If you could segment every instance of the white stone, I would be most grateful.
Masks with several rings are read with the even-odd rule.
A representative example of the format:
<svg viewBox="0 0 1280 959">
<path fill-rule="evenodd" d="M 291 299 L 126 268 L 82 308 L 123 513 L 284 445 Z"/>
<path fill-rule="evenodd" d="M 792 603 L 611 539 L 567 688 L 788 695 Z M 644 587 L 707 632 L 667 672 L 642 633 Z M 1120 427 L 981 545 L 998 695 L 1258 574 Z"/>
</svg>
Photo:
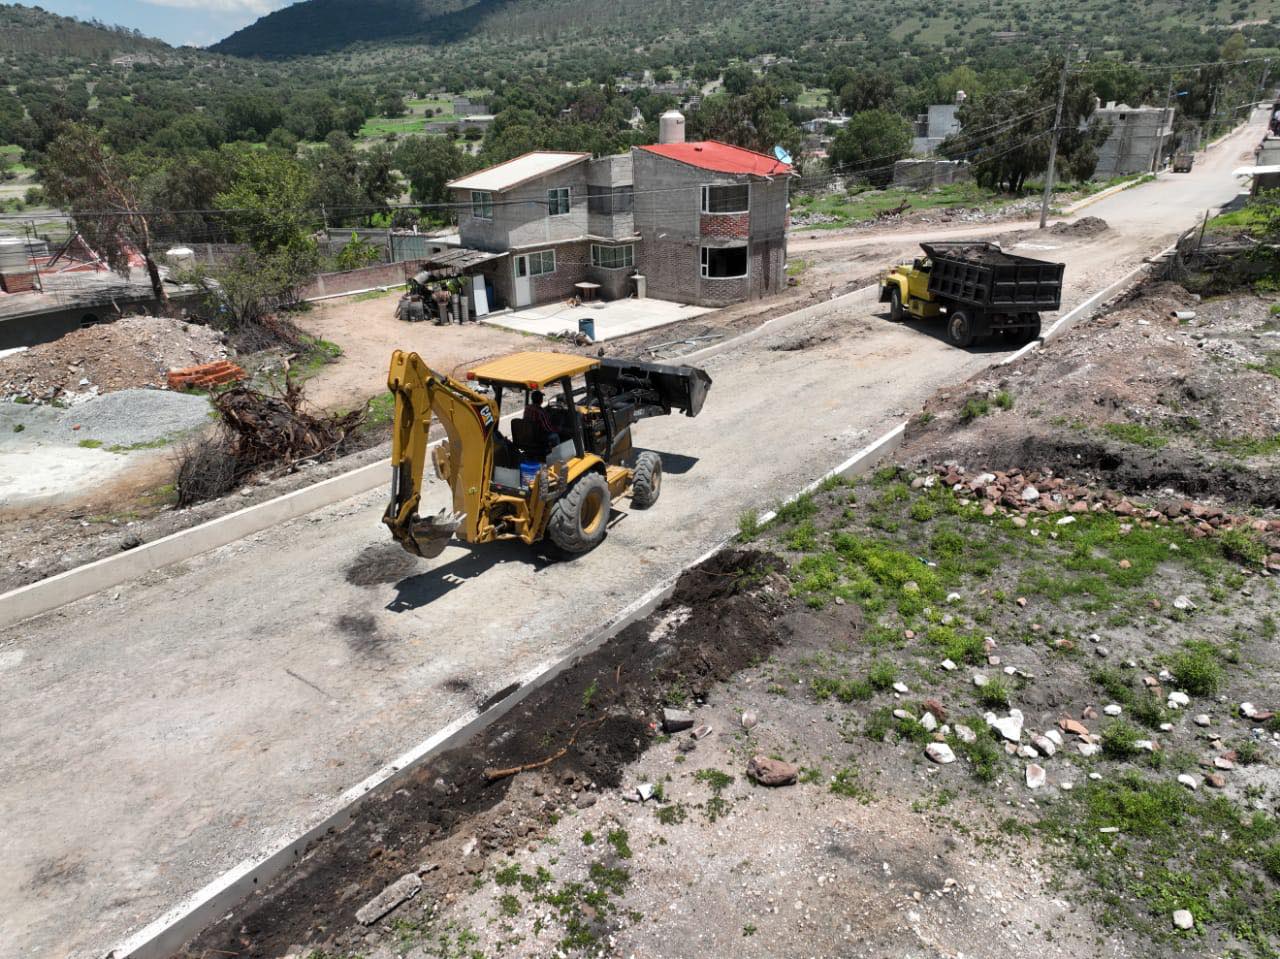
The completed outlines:
<svg viewBox="0 0 1280 959">
<path fill-rule="evenodd" d="M 1176 928 L 1184 930 L 1194 929 L 1195 923 L 1192 913 L 1188 910 L 1183 909 L 1174 911 L 1172 918 L 1173 923 Z"/>
<path fill-rule="evenodd" d="M 1072 524 L 1076 522 L 1074 515 L 1060 518 L 1057 522 L 1057 526 L 1063 526 Z"/>
<path fill-rule="evenodd" d="M 895 682 L 892 688 L 900 694 L 906 694 L 910 691 L 906 684 L 899 682 Z"/>
<path fill-rule="evenodd" d="M 1055 745 L 1061 747 L 1064 743 L 1064 739 L 1061 733 L 1056 729 L 1051 729 L 1045 732 L 1045 737 L 1052 741 Z"/>
<path fill-rule="evenodd" d="M 1154 753 L 1156 750 L 1156 746 L 1154 742 L 1150 740 L 1138 740 L 1134 742 L 1134 747 L 1139 750 Z"/>
<path fill-rule="evenodd" d="M 1184 610 L 1196 609 L 1196 604 L 1190 598 L 1185 595 L 1178 595 L 1173 601 L 1173 606 L 1179 610 Z"/>
<path fill-rule="evenodd" d="M 1018 746 L 1017 751 L 1017 755 L 1022 758 L 1033 759 L 1040 757 L 1038 751 L 1032 746 L 1028 744 L 1023 744 Z"/>
<path fill-rule="evenodd" d="M 946 597 L 946 603 L 953 603 L 958 602 L 963 598 L 959 592 L 950 592 Z"/>
<path fill-rule="evenodd" d="M 979 688 L 984 687 L 988 684 L 989 680 L 985 674 L 977 673 L 973 675 L 973 682 L 974 686 Z"/>
<path fill-rule="evenodd" d="M 941 668 L 946 671 L 955 671 L 958 667 L 951 659 L 944 659 L 940 664 Z"/>
<path fill-rule="evenodd" d="M 934 742 L 926 745 L 925 752 L 929 759 L 941 765 L 948 764 L 954 762 L 956 758 L 952 750 L 947 744 Z"/>
<path fill-rule="evenodd" d="M 1051 757 L 1055 755 L 1057 746 L 1047 735 L 1033 735 L 1031 738 L 1032 745 L 1041 753 L 1046 756 Z"/>
<path fill-rule="evenodd" d="M 1039 764 L 1031 763 L 1026 768 L 1026 783 L 1028 788 L 1032 789 L 1036 789 L 1041 787 L 1045 784 L 1047 777 L 1045 770 Z"/>
<path fill-rule="evenodd" d="M 1096 772 L 1092 772 L 1088 774 L 1088 778 L 1093 781 L 1099 781 L 1103 778 L 1101 774 Z M 1100 831 L 1106 831 L 1105 829 Z"/>
<path fill-rule="evenodd" d="M 1026 502 L 1036 502 L 1040 497 L 1040 492 L 1033 486 L 1028 486 L 1023 489 L 1021 496 L 1022 500 Z"/>
<path fill-rule="evenodd" d="M 921 717 L 919 721 L 921 726 L 927 731 L 932 732 L 936 730 L 938 725 L 936 718 L 933 713 L 926 711 Z"/>
<path fill-rule="evenodd" d="M 910 713 L 903 709 L 895 709 L 892 713 L 895 719 L 904 720 L 910 720 L 914 721 L 915 717 Z"/>
<path fill-rule="evenodd" d="M 977 734 L 968 726 L 964 724 L 958 723 L 954 727 L 955 735 L 963 742 L 968 743 L 972 743 L 976 742 Z"/>
<path fill-rule="evenodd" d="M 1168 706 L 1171 708 L 1181 708 L 1189 705 L 1190 701 L 1190 697 L 1186 693 L 1178 691 L 1168 693 Z"/>
<path fill-rule="evenodd" d="M 1177 775 L 1177 782 L 1182 785 L 1191 790 L 1194 791 L 1198 788 L 1198 782 L 1196 778 L 1188 774 L 1184 774 Z"/>
<path fill-rule="evenodd" d="M 1076 747 L 1080 754 L 1085 757 L 1090 757 L 1098 753 L 1100 747 L 1096 744 L 1083 742 L 1077 742 Z"/>
<path fill-rule="evenodd" d="M 1123 710 L 1122 706 L 1118 704 L 1109 704 L 1104 707 L 1104 713 L 1109 716 L 1118 716 L 1122 714 Z"/>
<path fill-rule="evenodd" d="M 1256 706 L 1250 702 L 1245 702 L 1240 705 L 1240 714 L 1246 718 L 1253 718 L 1258 711 Z"/>
<path fill-rule="evenodd" d="M 1211 725 L 1211 717 L 1207 714 L 1198 714 L 1193 718 L 1193 722 L 1198 726 L 1203 727 L 1207 727 Z"/>
<path fill-rule="evenodd" d="M 998 731 L 1003 738 L 1013 743 L 1020 742 L 1023 726 L 1023 717 L 1020 711 L 1012 709 L 1007 717 L 999 718 L 993 713 L 987 713 L 984 718 L 990 726 Z"/>
<path fill-rule="evenodd" d="M 1169 732 L 1173 731 L 1174 727 L 1172 723 L 1166 722 L 1159 725 L 1159 729 L 1163 732 Z"/>
</svg>

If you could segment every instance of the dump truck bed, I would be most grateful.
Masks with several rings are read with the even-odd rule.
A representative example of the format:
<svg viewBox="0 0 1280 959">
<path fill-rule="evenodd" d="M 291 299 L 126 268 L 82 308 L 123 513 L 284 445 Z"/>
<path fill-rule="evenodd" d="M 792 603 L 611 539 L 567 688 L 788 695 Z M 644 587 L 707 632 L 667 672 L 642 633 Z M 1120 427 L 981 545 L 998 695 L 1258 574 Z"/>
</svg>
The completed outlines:
<svg viewBox="0 0 1280 959">
<path fill-rule="evenodd" d="M 976 242 L 938 243 L 920 244 L 932 261 L 928 291 L 936 297 L 991 311 L 1013 313 L 1052 311 L 1060 309 L 1064 265 L 1008 253 L 991 244 Z"/>
</svg>

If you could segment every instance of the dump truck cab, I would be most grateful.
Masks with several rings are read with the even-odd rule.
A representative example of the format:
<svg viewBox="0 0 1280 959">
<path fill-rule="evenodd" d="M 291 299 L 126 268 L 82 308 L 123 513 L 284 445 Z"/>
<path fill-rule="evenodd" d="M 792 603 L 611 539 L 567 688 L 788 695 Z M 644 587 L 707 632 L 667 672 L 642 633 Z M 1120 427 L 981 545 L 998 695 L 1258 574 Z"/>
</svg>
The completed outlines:
<svg viewBox="0 0 1280 959">
<path fill-rule="evenodd" d="M 513 538 L 532 545 L 548 537 L 563 553 L 586 553 L 603 539 L 612 503 L 630 494 L 632 505 L 644 509 L 655 503 L 661 490 L 662 464 L 657 453 L 633 450 L 631 428 L 638 419 L 680 411 L 691 417 L 699 413 L 711 381 L 703 370 L 545 352 L 518 353 L 468 369 L 464 383 L 431 371 L 416 354 L 394 353 L 388 383 L 396 399 L 392 499 L 384 519 L 398 541 L 409 551 L 424 557 L 436 556 L 453 536 L 473 544 Z M 452 488 L 452 509 L 430 518 L 418 517 L 427 431 L 433 414 L 442 423 L 447 437 L 431 451 L 436 474 Z M 504 434 L 499 416 L 504 400 L 514 399 L 524 411 L 534 390 L 543 393 L 549 430 L 517 413 Z"/>
<path fill-rule="evenodd" d="M 928 256 L 915 258 L 911 263 L 895 266 L 881 279 L 879 301 L 890 305 L 891 317 L 895 322 L 902 322 L 908 314 L 919 318 L 929 318 L 941 314 L 941 307 L 934 300 L 929 290 L 929 284 L 932 261 Z"/>
</svg>

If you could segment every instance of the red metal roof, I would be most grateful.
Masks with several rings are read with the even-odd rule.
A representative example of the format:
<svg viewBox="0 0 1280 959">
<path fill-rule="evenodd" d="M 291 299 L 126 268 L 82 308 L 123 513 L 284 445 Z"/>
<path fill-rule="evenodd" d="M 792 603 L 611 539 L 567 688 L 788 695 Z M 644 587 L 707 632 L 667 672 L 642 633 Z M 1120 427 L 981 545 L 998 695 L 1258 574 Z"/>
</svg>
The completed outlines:
<svg viewBox="0 0 1280 959">
<path fill-rule="evenodd" d="M 650 145 L 639 148 L 698 168 L 720 173 L 759 176 L 783 176 L 792 174 L 792 167 L 770 156 L 740 147 L 714 141 L 693 142 Z"/>
</svg>

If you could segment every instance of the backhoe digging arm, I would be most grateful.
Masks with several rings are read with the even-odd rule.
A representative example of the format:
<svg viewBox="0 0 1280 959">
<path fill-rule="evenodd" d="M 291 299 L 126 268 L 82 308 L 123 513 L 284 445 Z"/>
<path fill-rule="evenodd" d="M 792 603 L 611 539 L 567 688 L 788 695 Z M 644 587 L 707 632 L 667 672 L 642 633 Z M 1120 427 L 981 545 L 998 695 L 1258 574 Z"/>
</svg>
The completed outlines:
<svg viewBox="0 0 1280 959">
<path fill-rule="evenodd" d="M 395 400 L 391 450 L 392 476 L 391 499 L 383 519 L 397 541 L 409 552 L 428 559 L 439 555 L 456 532 L 470 543 L 477 539 L 492 472 L 493 440 L 498 418 L 495 403 L 453 379 L 429 369 L 417 354 L 396 350 L 392 357 L 387 385 Z M 432 415 L 440 421 L 448 439 L 435 452 L 436 470 L 452 490 L 452 508 L 425 519 L 417 515 L 422 495 Z"/>
</svg>

